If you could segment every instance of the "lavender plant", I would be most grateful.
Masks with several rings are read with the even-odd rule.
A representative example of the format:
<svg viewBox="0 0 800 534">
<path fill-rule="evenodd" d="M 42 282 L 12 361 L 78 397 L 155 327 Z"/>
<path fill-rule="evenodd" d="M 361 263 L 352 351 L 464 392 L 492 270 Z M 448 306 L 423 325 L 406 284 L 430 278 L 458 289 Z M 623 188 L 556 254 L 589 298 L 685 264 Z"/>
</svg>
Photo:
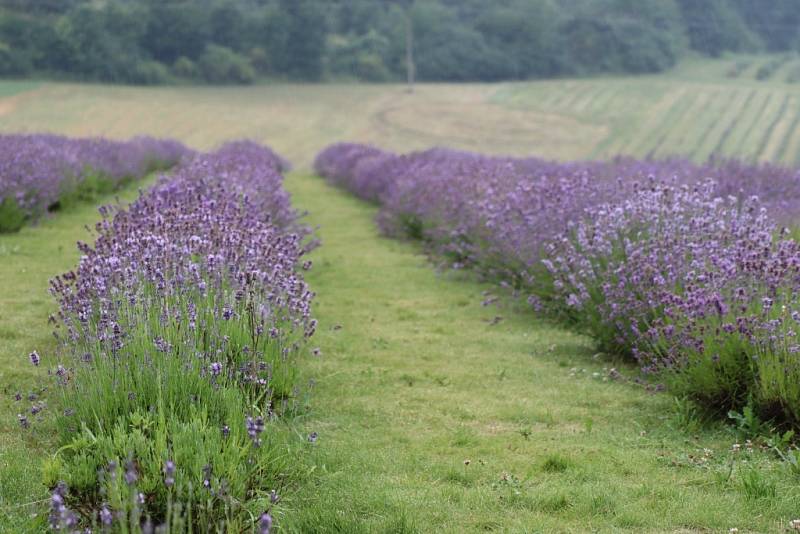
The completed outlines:
<svg viewBox="0 0 800 534">
<path fill-rule="evenodd" d="M 723 412 L 750 404 L 766 416 L 800 424 L 800 390 L 797 386 L 800 344 L 794 342 L 800 311 L 794 297 L 798 293 L 797 244 L 777 226 L 795 221 L 799 215 L 800 171 L 775 165 L 713 159 L 700 165 L 678 158 L 657 161 L 620 158 L 606 162 L 555 163 L 533 158 L 490 157 L 440 148 L 401 156 L 357 145 L 332 145 L 317 159 L 317 171 L 334 183 L 367 200 L 380 201 L 379 224 L 385 234 L 422 239 L 436 257 L 452 268 L 470 267 L 483 276 L 516 289 L 539 309 L 591 335 L 604 351 L 620 353 L 636 360 L 646 372 L 657 373 L 677 391 Z"/>
<path fill-rule="evenodd" d="M 299 272 L 311 265 L 301 259 L 313 243 L 282 185 L 282 161 L 269 150 L 248 142 L 237 142 L 185 162 L 173 175 L 165 176 L 128 208 L 103 208 L 94 245 L 78 244 L 83 255 L 77 269 L 53 280 L 51 290 L 61 306 L 57 318 L 62 346 L 53 374 L 65 412 L 56 419 L 62 447 L 47 472 L 52 484 L 63 480 L 70 492 L 60 491 L 60 504 L 75 512 L 80 525 L 98 523 L 122 532 L 141 529 L 147 521 L 168 525 L 174 533 L 200 525 L 238 532 L 249 527 L 275 504 L 270 498 L 294 469 L 287 451 L 297 446 L 276 430 L 276 420 L 299 409 L 304 402 L 296 378 L 296 360 L 316 326 L 309 313 L 313 295 Z M 54 515 L 53 526 L 73 516 L 61 512 Z"/>
<path fill-rule="evenodd" d="M 127 142 L 119 142 L 98 138 L 74 139 L 48 134 L 29 135 L 0 135 L 0 231 L 16 231 L 29 220 L 37 218 L 48 211 L 79 200 L 92 200 L 99 194 L 111 192 L 130 180 L 140 178 L 154 171 L 170 168 L 191 152 L 177 141 L 139 137 Z"/>
<path fill-rule="evenodd" d="M 796 425 L 800 422 L 800 397 L 797 386 L 800 347 L 795 338 L 800 315 L 800 303 L 797 298 L 800 275 L 800 245 L 777 228 L 758 198 L 715 197 L 716 183 L 710 180 L 693 187 L 651 183 L 624 202 L 592 208 L 558 240 L 549 245 L 545 263 L 553 275 L 555 287 L 565 304 L 574 310 L 577 323 L 608 348 L 635 356 L 646 372 L 659 372 L 675 391 L 723 413 L 748 407 L 760 415 Z"/>
</svg>

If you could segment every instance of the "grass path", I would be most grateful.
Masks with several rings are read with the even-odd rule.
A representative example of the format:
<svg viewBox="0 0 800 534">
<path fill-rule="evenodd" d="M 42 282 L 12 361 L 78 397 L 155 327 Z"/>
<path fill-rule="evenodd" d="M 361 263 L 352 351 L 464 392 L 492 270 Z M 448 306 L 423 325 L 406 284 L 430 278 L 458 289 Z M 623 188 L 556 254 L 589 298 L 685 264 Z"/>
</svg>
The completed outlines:
<svg viewBox="0 0 800 534">
<path fill-rule="evenodd" d="M 450 274 L 436 274 L 415 245 L 379 238 L 372 220 L 375 210 L 311 176 L 294 174 L 286 181 L 297 205 L 312 212 L 310 220 L 319 225 L 323 246 L 314 253 L 315 266 L 308 279 L 318 294 L 315 312 L 321 323 L 316 340 L 324 355 L 309 365 L 316 384 L 306 430 L 320 433 L 311 464 L 312 480 L 286 502 L 290 509 L 281 523 L 290 532 L 462 532 L 492 530 L 507 532 L 689 532 L 702 531 L 779 532 L 797 512 L 798 486 L 757 453 L 736 464 L 729 478 L 732 436 L 721 430 L 697 430 L 697 436 L 673 429 L 682 421 L 668 396 L 650 394 L 635 386 L 603 379 L 607 363 L 595 358 L 586 340 L 549 325 L 521 310 L 481 306 L 483 286 Z"/>
</svg>

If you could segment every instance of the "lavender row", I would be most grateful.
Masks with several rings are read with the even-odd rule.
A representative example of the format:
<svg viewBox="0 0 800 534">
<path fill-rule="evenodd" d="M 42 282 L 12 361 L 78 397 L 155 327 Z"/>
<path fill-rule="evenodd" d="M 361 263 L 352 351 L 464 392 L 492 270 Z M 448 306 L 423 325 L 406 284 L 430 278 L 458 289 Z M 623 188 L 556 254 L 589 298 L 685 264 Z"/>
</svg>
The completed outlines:
<svg viewBox="0 0 800 534">
<path fill-rule="evenodd" d="M 269 530 L 279 491 L 294 468 L 288 451 L 299 446 L 280 431 L 280 418 L 303 408 L 303 392 L 298 386 L 296 361 L 316 327 L 310 311 L 313 296 L 301 273 L 311 266 L 303 257 L 314 244 L 283 188 L 281 170 L 285 164 L 270 150 L 249 142 L 237 142 L 188 160 L 127 207 L 103 208 L 94 244 L 79 243 L 82 257 L 76 270 L 53 279 L 51 289 L 61 308 L 55 318 L 62 346 L 52 374 L 57 382 L 63 414 L 57 418 L 61 449 L 60 467 L 49 482 L 55 486 L 49 520 L 54 528 L 70 531 L 93 524 L 136 531 L 149 522 L 176 533 L 214 524 L 226 531 Z"/>
<path fill-rule="evenodd" d="M 800 218 L 800 173 L 796 169 L 730 160 L 712 160 L 700 165 L 678 158 L 653 162 L 622 158 L 606 162 L 559 163 L 532 158 L 492 157 L 443 149 L 400 155 L 358 145 L 340 144 L 329 147 L 318 156 L 315 169 L 332 183 L 380 205 L 378 224 L 387 235 L 421 238 L 447 267 L 474 269 L 485 277 L 518 290 L 537 310 L 558 318 L 593 337 L 604 351 L 630 356 L 647 372 L 656 374 L 680 394 L 686 394 L 723 412 L 750 404 L 765 415 L 800 425 L 800 343 L 793 342 L 800 311 L 795 295 L 800 294 L 800 255 L 797 244 L 781 227 Z"/>
<path fill-rule="evenodd" d="M 12 230 L 27 219 L 35 218 L 56 207 L 68 196 L 100 189 L 105 192 L 115 189 L 125 181 L 142 177 L 155 170 L 170 168 L 192 152 L 178 141 L 139 137 L 126 142 L 118 142 L 100 138 L 73 139 L 50 134 L 34 134 L 30 135 L 0 135 L 0 205 L 8 221 L 4 224 L 0 220 L 0 229 Z"/>
<path fill-rule="evenodd" d="M 800 322 L 800 244 L 790 237 L 788 230 L 780 230 L 759 198 L 717 197 L 718 184 L 710 180 L 691 186 L 652 181 L 641 186 L 625 201 L 591 207 L 560 236 L 547 245 L 543 261 L 551 278 L 549 297 L 581 330 L 590 334 L 606 350 L 633 356 L 646 373 L 658 374 L 676 391 L 724 414 L 750 406 L 759 415 L 796 426 L 800 425 L 800 343 L 796 337 Z"/>
</svg>

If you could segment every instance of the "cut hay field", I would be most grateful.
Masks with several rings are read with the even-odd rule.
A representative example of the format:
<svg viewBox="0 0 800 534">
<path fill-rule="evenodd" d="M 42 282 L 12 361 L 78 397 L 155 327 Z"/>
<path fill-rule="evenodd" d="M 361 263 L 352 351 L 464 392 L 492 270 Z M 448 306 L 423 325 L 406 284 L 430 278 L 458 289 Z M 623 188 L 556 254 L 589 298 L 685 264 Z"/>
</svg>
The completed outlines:
<svg viewBox="0 0 800 534">
<path fill-rule="evenodd" d="M 498 84 L 422 85 L 411 95 L 400 85 L 260 85 L 249 87 L 175 87 L 143 88 L 55 83 L 0 82 L 0 132 L 42 132 L 124 139 L 140 134 L 175 138 L 196 149 L 208 149 L 228 140 L 246 137 L 271 146 L 296 166 L 285 180 L 294 206 L 305 211 L 322 241 L 306 279 L 316 295 L 312 313 L 320 322 L 313 340 L 323 357 L 303 359 L 302 380 L 314 380 L 309 412 L 285 426 L 302 441 L 317 432 L 299 470 L 306 478 L 283 489 L 275 517 L 277 532 L 649 532 L 786 532 L 800 515 L 798 477 L 770 451 L 746 445 L 745 436 L 726 424 L 705 421 L 691 405 L 622 378 L 636 375 L 634 365 L 597 353 L 589 339 L 559 327 L 506 298 L 486 307 L 480 301 L 497 296 L 491 287 L 465 274 L 436 271 L 418 245 L 382 237 L 373 222 L 377 209 L 330 185 L 310 171 L 315 154 L 330 143 L 349 139 L 404 151 L 442 145 L 484 152 L 570 159 L 679 154 L 702 160 L 716 153 L 800 164 L 800 91 L 780 77 L 760 82 L 743 74 L 734 80 L 725 76 L 737 58 L 716 61 L 690 61 L 673 72 L 658 76 Z M 0 234 L 0 532 L 28 532 L 33 513 L 46 514 L 50 493 L 42 475 L 42 460 L 53 454 L 54 430 L 48 423 L 21 432 L 13 394 L 34 391 L 42 377 L 27 360 L 34 348 L 45 357 L 56 348 L 46 316 L 57 308 L 47 291 L 48 279 L 73 267 L 79 257 L 74 245 L 98 219 L 96 206 L 84 204 L 53 214 L 15 234 Z M 136 184 L 119 192 L 123 202 L 136 197 Z"/>
<path fill-rule="evenodd" d="M 34 86 L 0 82 L 0 132 L 47 131 L 74 136 L 100 135 L 123 139 L 140 133 L 177 138 L 195 148 L 207 148 L 231 138 L 244 136 L 268 143 L 300 167 L 307 169 L 314 154 L 331 142 L 346 140 L 374 143 L 386 148 L 403 151 L 441 145 L 492 153 L 539 156 L 558 159 L 603 158 L 621 154 L 637 156 L 685 155 L 701 161 L 714 153 L 796 164 L 800 159 L 800 93 L 796 84 L 790 84 L 780 77 L 761 82 L 752 77 L 729 78 L 725 75 L 739 59 L 689 61 L 671 73 L 655 76 L 549 81 L 503 84 L 420 85 L 412 95 L 399 85 L 299 85 L 279 84 L 224 88 L 141 88 L 45 83 Z"/>
</svg>

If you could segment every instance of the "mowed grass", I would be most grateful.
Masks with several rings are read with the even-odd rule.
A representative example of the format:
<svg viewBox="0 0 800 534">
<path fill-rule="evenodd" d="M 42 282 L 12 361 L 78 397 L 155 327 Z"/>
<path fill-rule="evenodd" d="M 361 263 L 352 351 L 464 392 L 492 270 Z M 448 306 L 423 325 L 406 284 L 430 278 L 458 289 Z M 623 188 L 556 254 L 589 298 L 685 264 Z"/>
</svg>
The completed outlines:
<svg viewBox="0 0 800 534">
<path fill-rule="evenodd" d="M 793 164 L 800 163 L 800 94 L 797 83 L 787 83 L 784 68 L 766 80 L 760 81 L 748 71 L 733 79 L 727 74 L 735 63 L 743 60 L 740 56 L 722 60 L 688 60 L 671 72 L 654 76 L 549 81 L 513 84 L 500 88 L 491 98 L 492 102 L 528 113 L 544 112 L 569 118 L 589 127 L 603 127 L 608 132 L 594 144 L 585 146 L 579 157 L 606 158 L 621 154 L 639 157 L 685 156 L 700 162 L 713 155 L 733 156 L 745 159 Z M 756 67 L 770 59 L 757 57 L 744 59 Z"/>
<path fill-rule="evenodd" d="M 717 60 L 689 59 L 670 72 L 653 76 L 573 79 L 493 84 L 420 84 L 412 95 L 401 85 L 326 84 L 322 85 L 270 84 L 247 87 L 129 87 L 51 83 L 38 84 L 34 90 L 3 99 L 4 92 L 21 90 L 19 82 L 0 82 L 0 132 L 49 131 L 75 136 L 99 135 L 123 139 L 139 134 L 175 137 L 201 150 L 234 138 L 246 137 L 270 144 L 302 169 L 308 169 L 314 155 L 327 144 L 343 140 L 367 142 L 402 151 L 441 145 L 484 152 L 539 156 L 563 160 L 610 157 L 621 154 L 641 157 L 683 155 L 700 161 L 717 154 L 792 164 L 800 163 L 800 84 L 786 83 L 786 69 L 800 61 L 794 58 L 766 81 L 755 80 L 755 70 L 772 57 L 733 57 Z M 729 78 L 729 70 L 740 60 L 752 65 L 736 78 Z"/>
<path fill-rule="evenodd" d="M 311 212 L 310 221 L 319 227 L 324 246 L 314 252 L 309 281 L 318 294 L 314 312 L 321 322 L 316 339 L 324 355 L 307 366 L 316 383 L 306 430 L 320 433 L 310 468 L 311 479 L 292 499 L 283 527 L 292 532 L 698 532 L 702 531 L 779 532 L 798 514 L 799 482 L 763 453 L 737 455 L 729 452 L 736 437 L 720 427 L 678 430 L 694 420 L 666 394 L 652 394 L 637 386 L 605 379 L 612 365 L 631 375 L 635 370 L 595 354 L 589 341 L 558 328 L 513 305 L 482 307 L 486 286 L 450 273 L 436 273 L 416 245 L 379 238 L 372 219 L 376 210 L 311 176 L 296 173 L 286 182 L 297 205 Z"/>
</svg>

